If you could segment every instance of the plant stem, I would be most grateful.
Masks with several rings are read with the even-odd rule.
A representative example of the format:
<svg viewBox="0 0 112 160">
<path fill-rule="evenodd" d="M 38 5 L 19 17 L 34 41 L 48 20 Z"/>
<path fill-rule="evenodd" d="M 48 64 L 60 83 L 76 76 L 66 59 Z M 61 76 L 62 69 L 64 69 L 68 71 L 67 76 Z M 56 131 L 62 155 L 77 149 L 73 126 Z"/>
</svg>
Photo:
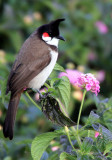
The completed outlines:
<svg viewBox="0 0 112 160">
<path fill-rule="evenodd" d="M 69 129 L 66 125 L 65 127 L 65 131 L 66 131 L 69 142 L 71 145 L 73 149 L 74 151 L 75 149 L 71 141 L 69 133 Z M 57 98 L 58 103 L 59 101 L 60 107 L 62 111 L 65 115 L 66 116 L 68 117 L 68 114 L 65 108 L 64 109 L 64 105 L 63 107 L 61 103 Z M 72 131 L 76 130 L 75 129 L 74 127 L 71 127 Z M 77 135 L 74 134 L 75 137 L 77 138 Z M 79 141 L 80 144 L 80 140 L 77 139 L 77 141 Z M 77 131 L 75 131 L 75 132 L 76 132 Z"/>
<path fill-rule="evenodd" d="M 82 100 L 79 113 L 78 117 L 77 126 L 77 133 L 78 135 L 79 123 L 80 119 L 82 110 L 83 105 L 86 93 L 87 92 L 86 89 L 84 91 Z"/>
<path fill-rule="evenodd" d="M 76 129 L 73 127 L 71 127 L 71 128 L 73 132 L 73 134 L 76 138 L 78 145 L 81 146 L 81 141 L 79 135 L 77 133 Z"/>
<path fill-rule="evenodd" d="M 88 138 L 90 135 L 90 130 L 88 130 Z"/>
<path fill-rule="evenodd" d="M 71 145 L 73 149 L 74 151 L 75 149 L 71 141 L 69 133 L 69 130 L 67 126 L 65 126 L 65 131 L 67 135 L 69 142 Z"/>
<path fill-rule="evenodd" d="M 25 94 L 34 105 L 40 110 L 41 110 L 41 107 L 37 105 L 37 104 L 31 97 L 26 90 Z"/>
<path fill-rule="evenodd" d="M 73 134 L 76 138 L 79 145 L 80 147 L 81 145 L 81 141 L 79 135 L 78 135 L 76 130 L 72 125 L 71 129 L 73 132 Z M 62 111 L 65 115 L 65 116 L 69 117 L 67 111 L 66 110 L 59 100 L 57 98 L 58 103 L 59 101 L 60 107 Z M 70 143 L 73 149 L 72 142 L 70 142 L 70 135 L 68 138 Z M 66 128 L 68 127 L 66 126 L 65 126 Z M 67 132 L 66 131 L 66 133 L 67 133 Z"/>
</svg>

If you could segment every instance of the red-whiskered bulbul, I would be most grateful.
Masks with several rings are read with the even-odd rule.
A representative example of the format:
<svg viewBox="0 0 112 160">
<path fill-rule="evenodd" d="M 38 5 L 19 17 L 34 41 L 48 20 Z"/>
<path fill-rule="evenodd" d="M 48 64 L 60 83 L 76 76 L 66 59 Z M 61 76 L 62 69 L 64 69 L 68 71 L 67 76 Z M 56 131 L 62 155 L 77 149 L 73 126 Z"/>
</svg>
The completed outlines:
<svg viewBox="0 0 112 160">
<path fill-rule="evenodd" d="M 49 76 L 53 69 L 57 60 L 58 54 L 58 44 L 59 40 L 64 40 L 64 38 L 60 36 L 59 31 L 59 25 L 61 21 L 64 21 L 64 19 L 58 19 L 54 21 L 53 21 L 48 24 L 43 25 L 39 27 L 36 31 L 34 31 L 24 43 L 21 48 L 13 65 L 8 79 L 7 86 L 6 95 L 10 90 L 11 94 L 8 109 L 4 123 L 3 127 L 3 131 L 5 138 L 9 137 L 10 141 L 13 137 L 13 131 L 18 105 L 20 98 L 21 94 L 24 90 L 24 88 L 30 88 L 39 90 L 41 87 L 45 82 Z"/>
</svg>

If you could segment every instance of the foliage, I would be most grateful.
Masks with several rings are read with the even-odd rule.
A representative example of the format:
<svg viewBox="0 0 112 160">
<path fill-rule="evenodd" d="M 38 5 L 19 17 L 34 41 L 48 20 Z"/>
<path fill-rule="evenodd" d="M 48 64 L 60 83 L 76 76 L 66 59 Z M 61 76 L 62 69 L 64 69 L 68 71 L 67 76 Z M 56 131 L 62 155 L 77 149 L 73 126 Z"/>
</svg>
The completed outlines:
<svg viewBox="0 0 112 160">
<path fill-rule="evenodd" d="M 40 160 L 41 157 L 43 153 L 48 146 L 52 139 L 54 139 L 54 138 L 59 136 L 60 134 L 53 132 L 47 132 L 49 133 L 45 133 L 40 135 L 33 140 L 32 145 L 31 151 L 33 159 L 36 160 Z"/>
<path fill-rule="evenodd" d="M 111 52 L 112 52 L 111 44 L 112 38 L 112 28 L 111 11 L 112 5 L 111 0 L 96 0 L 92 1 L 86 0 L 76 0 L 66 1 L 62 0 L 54 1 L 46 1 L 38 0 L 38 2 L 31 0 L 25 1 L 9 0 L 1 1 L 0 6 L 0 63 L 0 160 L 27 160 L 40 156 L 42 160 L 63 160 L 65 159 L 70 160 L 74 159 L 81 160 L 90 160 L 95 159 L 100 160 L 104 159 L 110 160 L 112 157 L 112 91 L 112 80 L 111 76 L 112 62 L 111 63 L 112 56 Z M 39 26 L 57 18 L 65 18 L 66 20 L 60 27 L 60 32 L 66 40 L 66 42 L 60 42 L 59 47 L 59 52 L 60 52 L 58 61 L 50 77 L 47 82 L 47 87 L 52 96 L 58 101 L 61 109 L 60 113 L 76 122 L 77 120 L 82 91 L 70 85 L 69 81 L 66 77 L 58 78 L 59 71 L 66 72 L 63 68 L 72 69 L 77 69 L 77 70 L 85 73 L 89 72 L 94 73 L 98 79 L 99 77 L 101 90 L 99 95 L 97 98 L 91 94 L 87 94 L 84 103 L 79 129 L 77 134 L 77 126 L 71 127 L 67 130 L 63 127 L 59 127 L 46 119 L 43 113 L 38 109 L 35 106 L 25 94 L 22 95 L 16 119 L 14 140 L 10 141 L 3 137 L 2 128 L 9 100 L 10 93 L 6 97 L 5 92 L 7 79 L 13 63 L 15 59 L 15 56 L 18 52 L 26 38 Z M 108 31 L 106 34 L 102 34 L 95 25 L 97 21 L 102 21 L 108 27 Z M 29 91 L 30 96 L 34 100 L 36 100 L 37 92 Z M 97 131 L 99 134 L 96 139 L 95 135 Z"/>
</svg>

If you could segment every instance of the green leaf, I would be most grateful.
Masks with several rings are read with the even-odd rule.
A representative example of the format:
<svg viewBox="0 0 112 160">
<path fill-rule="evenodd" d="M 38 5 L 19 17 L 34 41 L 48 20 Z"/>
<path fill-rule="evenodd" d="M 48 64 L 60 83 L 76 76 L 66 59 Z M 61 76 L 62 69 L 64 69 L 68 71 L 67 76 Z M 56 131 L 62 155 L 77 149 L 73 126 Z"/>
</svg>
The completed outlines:
<svg viewBox="0 0 112 160">
<path fill-rule="evenodd" d="M 41 157 L 44 152 L 48 146 L 52 139 L 54 139 L 56 137 L 60 136 L 60 134 L 53 132 L 47 132 L 49 133 L 45 133 L 38 136 L 33 140 L 31 147 L 31 153 L 34 160 L 40 160 Z"/>
<path fill-rule="evenodd" d="M 56 62 L 54 69 L 55 70 L 61 71 L 62 72 L 66 72 L 64 68 L 57 63 Z"/>
<path fill-rule="evenodd" d="M 58 85 L 61 81 L 61 79 L 60 78 L 52 78 L 50 82 L 51 87 L 53 87 L 56 86 L 54 87 L 58 86 Z"/>
<path fill-rule="evenodd" d="M 74 160 L 77 159 L 73 156 L 65 152 L 62 152 L 60 156 L 60 160 Z"/>
<path fill-rule="evenodd" d="M 104 135 L 105 140 L 108 141 L 112 141 L 112 132 L 110 131 L 105 127 L 100 124 L 93 124 L 92 126 L 96 131 L 100 132 L 103 137 Z"/>
<path fill-rule="evenodd" d="M 53 153 L 47 160 L 59 160 L 59 155 L 57 153 Z"/>
<path fill-rule="evenodd" d="M 107 145 L 106 143 L 106 148 L 104 152 L 104 155 L 109 152 L 112 151 L 112 143 L 108 143 Z"/>
<path fill-rule="evenodd" d="M 89 156 L 87 155 L 78 155 L 77 160 L 90 160 Z"/>
<path fill-rule="evenodd" d="M 98 149 L 102 152 L 104 152 L 106 148 L 106 143 L 107 143 L 105 138 L 103 137 L 105 136 L 99 135 L 97 138 L 97 140 L 96 145 Z"/>
<path fill-rule="evenodd" d="M 58 96 L 56 90 L 53 88 L 49 88 L 47 92 L 49 92 L 53 97 L 57 97 Z M 43 95 L 45 94 L 47 93 L 43 93 Z"/>
<path fill-rule="evenodd" d="M 96 144 L 98 149 L 102 152 L 104 152 L 106 148 L 106 146 L 107 144 L 112 142 L 112 132 L 110 131 L 106 128 L 100 124 L 93 124 L 92 126 L 95 130 L 99 132 L 100 134 L 97 138 L 97 143 Z"/>
<path fill-rule="evenodd" d="M 100 116 L 96 114 L 92 111 L 91 112 L 88 119 L 87 120 L 86 125 L 89 125 L 94 123 L 98 120 Z"/>
<path fill-rule="evenodd" d="M 105 124 L 111 132 L 112 130 L 112 108 L 109 108 L 109 109 L 105 111 L 103 115 L 103 119 L 105 123 Z"/>
<path fill-rule="evenodd" d="M 62 134 L 60 135 L 65 134 L 65 129 L 64 128 L 60 128 L 60 129 L 55 130 L 55 133 Z"/>
<path fill-rule="evenodd" d="M 112 96 L 108 101 L 108 103 L 106 105 L 107 108 L 111 108 L 110 107 L 112 108 Z"/>
<path fill-rule="evenodd" d="M 108 160 L 111 160 L 112 156 L 112 152 L 109 152 L 107 156 L 107 157 L 111 159 Z"/>
<path fill-rule="evenodd" d="M 93 143 L 93 142 L 92 138 L 88 137 L 86 137 L 83 142 L 81 146 L 81 152 L 87 154 L 85 153 L 89 153 L 91 150 Z"/>
<path fill-rule="evenodd" d="M 57 88 L 58 88 L 59 92 L 61 97 L 60 96 L 62 103 L 65 105 L 66 109 L 69 105 L 70 99 L 70 94 L 71 88 L 69 80 L 66 76 L 61 77 L 62 80 L 59 84 Z"/>
</svg>

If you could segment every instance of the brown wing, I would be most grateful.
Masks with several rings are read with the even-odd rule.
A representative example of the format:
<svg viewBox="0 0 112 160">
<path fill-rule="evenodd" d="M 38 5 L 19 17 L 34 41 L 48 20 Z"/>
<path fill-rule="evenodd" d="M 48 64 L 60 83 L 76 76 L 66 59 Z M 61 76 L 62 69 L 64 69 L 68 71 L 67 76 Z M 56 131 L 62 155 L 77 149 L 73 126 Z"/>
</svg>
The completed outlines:
<svg viewBox="0 0 112 160">
<path fill-rule="evenodd" d="M 36 33 L 34 33 L 25 41 L 18 55 L 12 68 L 11 72 L 9 76 L 7 87 L 7 94 L 10 90 L 12 94 L 16 94 L 17 93 L 25 87 L 27 87 L 27 86 L 31 80 L 43 70 L 50 62 L 51 58 L 49 52 L 48 45 L 39 39 L 37 37 Z M 44 48 L 43 46 L 44 44 Z"/>
</svg>

